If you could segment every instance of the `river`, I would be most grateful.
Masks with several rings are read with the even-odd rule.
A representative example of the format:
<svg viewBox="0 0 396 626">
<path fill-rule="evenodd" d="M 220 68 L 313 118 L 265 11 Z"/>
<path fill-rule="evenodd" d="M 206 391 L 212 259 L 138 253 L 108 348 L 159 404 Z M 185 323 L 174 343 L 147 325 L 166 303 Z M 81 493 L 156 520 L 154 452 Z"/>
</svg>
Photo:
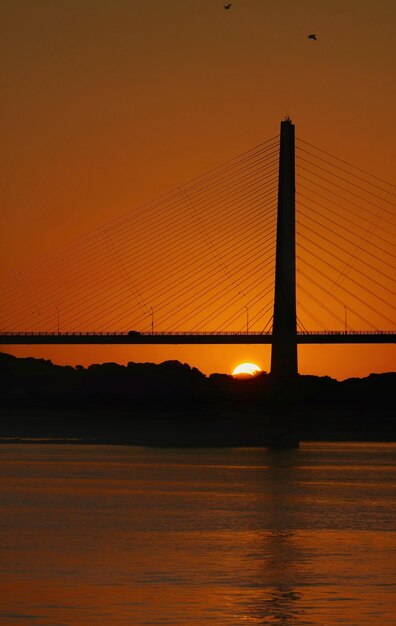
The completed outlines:
<svg viewBox="0 0 396 626">
<path fill-rule="evenodd" d="M 0 445 L 0 625 L 47 626 L 179 625 L 224 626 L 275 624 L 285 626 L 390 625 L 395 623 L 396 559 L 396 444 L 303 443 L 299 449 L 282 453 L 259 448 L 185 449 L 73 445 Z"/>
</svg>

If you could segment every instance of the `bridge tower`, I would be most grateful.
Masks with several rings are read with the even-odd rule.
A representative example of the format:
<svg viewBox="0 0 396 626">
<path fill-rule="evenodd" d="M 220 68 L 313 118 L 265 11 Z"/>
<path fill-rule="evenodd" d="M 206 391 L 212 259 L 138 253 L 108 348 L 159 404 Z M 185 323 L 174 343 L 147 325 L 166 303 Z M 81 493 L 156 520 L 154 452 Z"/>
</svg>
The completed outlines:
<svg viewBox="0 0 396 626">
<path fill-rule="evenodd" d="M 271 357 L 271 372 L 274 376 L 291 378 L 296 376 L 298 372 L 297 359 L 296 287 L 295 252 L 295 128 L 290 119 L 286 118 L 281 124 L 279 164 L 276 257 L 274 310 L 273 317 L 273 335 Z"/>
</svg>

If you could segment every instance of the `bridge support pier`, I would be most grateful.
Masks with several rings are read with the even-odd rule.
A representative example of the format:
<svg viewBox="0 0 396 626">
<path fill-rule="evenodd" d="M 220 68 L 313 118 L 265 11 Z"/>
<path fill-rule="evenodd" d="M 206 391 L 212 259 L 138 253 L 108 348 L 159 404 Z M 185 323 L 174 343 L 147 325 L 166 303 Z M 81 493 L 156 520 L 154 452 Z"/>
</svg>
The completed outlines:
<svg viewBox="0 0 396 626">
<path fill-rule="evenodd" d="M 273 321 L 273 336 L 271 356 L 271 373 L 274 377 L 278 377 L 290 379 L 297 376 L 298 371 L 297 358 L 296 289 L 295 250 L 295 137 L 294 126 L 288 117 L 281 125 L 279 167 L 276 255 L 275 290 Z"/>
<path fill-rule="evenodd" d="M 275 287 L 271 360 L 271 371 L 273 398 L 275 412 L 271 420 L 271 447 L 277 449 L 295 448 L 299 445 L 296 420 L 294 416 L 298 368 L 297 355 L 296 289 L 295 250 L 295 129 L 290 119 L 281 122 L 278 193 Z"/>
</svg>

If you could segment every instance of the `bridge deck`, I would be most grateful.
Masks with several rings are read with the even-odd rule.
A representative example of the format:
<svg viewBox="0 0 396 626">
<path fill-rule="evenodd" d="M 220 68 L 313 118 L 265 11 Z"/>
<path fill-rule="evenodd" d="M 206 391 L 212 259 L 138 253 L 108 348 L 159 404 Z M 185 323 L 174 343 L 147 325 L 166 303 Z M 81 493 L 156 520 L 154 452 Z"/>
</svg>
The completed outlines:
<svg viewBox="0 0 396 626">
<path fill-rule="evenodd" d="M 85 344 L 131 344 L 160 345 L 191 344 L 272 344 L 272 334 L 251 333 L 247 334 L 235 333 L 136 333 L 66 333 L 27 332 L 23 333 L 0 333 L 0 345 L 24 345 Z M 336 331 L 316 332 L 297 333 L 297 344 L 361 344 L 384 343 L 396 343 L 396 331 L 352 331 L 346 332 Z"/>
</svg>

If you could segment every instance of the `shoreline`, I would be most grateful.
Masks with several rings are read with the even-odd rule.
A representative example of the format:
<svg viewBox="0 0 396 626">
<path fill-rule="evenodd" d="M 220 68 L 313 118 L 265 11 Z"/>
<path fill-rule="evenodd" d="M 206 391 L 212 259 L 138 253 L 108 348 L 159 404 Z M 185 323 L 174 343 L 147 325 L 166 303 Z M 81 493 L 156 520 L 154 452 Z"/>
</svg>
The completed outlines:
<svg viewBox="0 0 396 626">
<path fill-rule="evenodd" d="M 38 445 L 103 446 L 147 447 L 148 448 L 164 448 L 168 449 L 175 448 L 193 449 L 208 448 L 273 448 L 270 444 L 256 443 L 221 443 L 217 442 L 212 444 L 208 443 L 193 443 L 189 444 L 185 443 L 162 444 L 130 442 L 126 441 L 114 440 L 81 439 L 63 438 L 45 438 L 41 439 L 27 438 L 0 438 L 0 446 L 5 445 Z M 332 444 L 396 444 L 396 438 L 391 440 L 382 438 L 372 439 L 364 439 L 350 438 L 352 439 L 346 438 L 319 438 L 321 439 L 306 438 L 299 440 L 299 444 L 319 443 Z M 298 449 L 297 445 L 294 449 Z"/>
<path fill-rule="evenodd" d="M 64 409 L 3 409 L 0 414 L 0 445 L 15 444 L 112 445 L 155 447 L 182 447 L 189 448 L 212 447 L 276 447 L 276 441 L 292 443 L 322 441 L 344 443 L 396 443 L 395 412 L 390 409 L 340 409 L 319 407 L 270 409 L 263 407 L 217 408 L 207 409 L 179 411 L 107 409 L 76 410 Z"/>
</svg>

